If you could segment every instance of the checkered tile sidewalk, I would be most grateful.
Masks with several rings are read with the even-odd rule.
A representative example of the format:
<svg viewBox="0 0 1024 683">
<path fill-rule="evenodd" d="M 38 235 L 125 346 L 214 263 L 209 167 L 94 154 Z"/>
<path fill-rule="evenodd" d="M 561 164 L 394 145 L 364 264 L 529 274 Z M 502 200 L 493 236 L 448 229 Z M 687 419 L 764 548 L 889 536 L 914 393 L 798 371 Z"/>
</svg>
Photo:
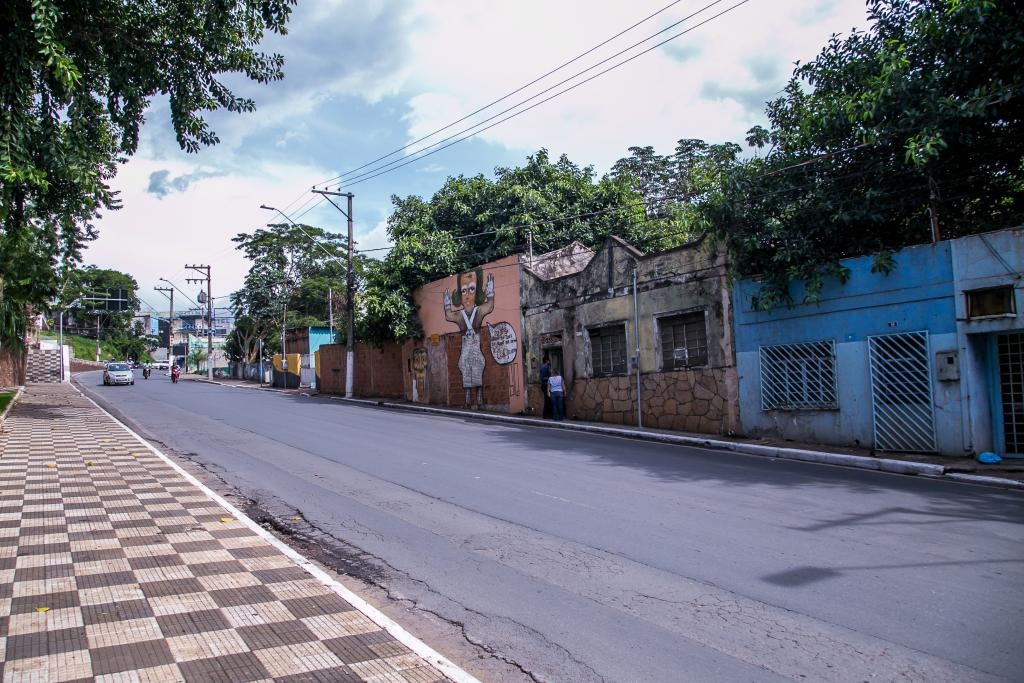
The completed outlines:
<svg viewBox="0 0 1024 683">
<path fill-rule="evenodd" d="M 426 682 L 446 680 L 440 673 L 207 496 L 68 385 L 30 385 L 7 418 L 0 439 L 0 673 L 3 681 L 334 681 Z"/>
</svg>

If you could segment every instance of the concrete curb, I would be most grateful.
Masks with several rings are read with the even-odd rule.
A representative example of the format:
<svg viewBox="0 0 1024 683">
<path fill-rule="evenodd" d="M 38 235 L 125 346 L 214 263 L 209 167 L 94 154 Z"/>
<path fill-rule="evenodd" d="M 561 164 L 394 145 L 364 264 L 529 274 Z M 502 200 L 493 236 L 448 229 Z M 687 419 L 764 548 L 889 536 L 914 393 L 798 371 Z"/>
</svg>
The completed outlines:
<svg viewBox="0 0 1024 683">
<path fill-rule="evenodd" d="M 536 418 L 500 415 L 393 403 L 386 401 L 366 399 L 349 399 L 332 395 L 330 399 L 385 408 L 519 424 L 529 424 L 543 427 L 600 434 L 647 441 L 728 451 L 748 455 L 801 461 L 908 475 L 916 475 L 1024 491 L 1024 482 L 996 477 L 947 472 L 944 465 L 879 458 L 725 441 L 709 438 L 646 432 L 637 430 L 567 422 L 556 422 Z"/>
<path fill-rule="evenodd" d="M 19 386 L 16 391 L 14 396 L 8 404 L 0 416 L 0 426 L 2 426 L 8 414 L 17 402 L 24 390 L 24 386 Z"/>
<path fill-rule="evenodd" d="M 1024 491 L 1024 482 L 980 475 L 974 475 L 962 473 L 949 473 L 944 476 L 951 480 L 983 485 Z"/>
</svg>

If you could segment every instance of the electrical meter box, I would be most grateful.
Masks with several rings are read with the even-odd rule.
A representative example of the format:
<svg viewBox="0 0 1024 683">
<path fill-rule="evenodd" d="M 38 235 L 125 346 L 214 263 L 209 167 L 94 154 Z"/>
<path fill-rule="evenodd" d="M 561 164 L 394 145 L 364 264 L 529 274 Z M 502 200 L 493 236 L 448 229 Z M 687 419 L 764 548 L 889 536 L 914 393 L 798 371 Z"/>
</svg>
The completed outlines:
<svg viewBox="0 0 1024 683">
<path fill-rule="evenodd" d="M 936 353 L 937 377 L 939 381 L 955 381 L 960 379 L 958 351 L 945 351 Z"/>
</svg>

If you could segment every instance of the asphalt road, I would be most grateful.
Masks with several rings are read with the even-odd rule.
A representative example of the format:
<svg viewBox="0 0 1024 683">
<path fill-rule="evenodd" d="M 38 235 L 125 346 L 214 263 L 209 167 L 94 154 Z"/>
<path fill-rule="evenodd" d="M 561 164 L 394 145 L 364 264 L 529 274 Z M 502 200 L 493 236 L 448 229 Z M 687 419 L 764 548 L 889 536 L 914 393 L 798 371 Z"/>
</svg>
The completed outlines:
<svg viewBox="0 0 1024 683">
<path fill-rule="evenodd" d="M 370 556 L 388 593 L 461 625 L 468 639 L 543 681 L 884 681 L 1024 680 L 1024 495 L 972 485 L 642 442 L 558 430 L 394 411 L 333 400 L 188 382 L 173 385 L 161 374 L 130 387 L 102 387 L 99 372 L 77 376 L 88 393 L 152 438 L 211 468 L 244 495 L 280 509 L 296 509 L 313 525 Z"/>
</svg>

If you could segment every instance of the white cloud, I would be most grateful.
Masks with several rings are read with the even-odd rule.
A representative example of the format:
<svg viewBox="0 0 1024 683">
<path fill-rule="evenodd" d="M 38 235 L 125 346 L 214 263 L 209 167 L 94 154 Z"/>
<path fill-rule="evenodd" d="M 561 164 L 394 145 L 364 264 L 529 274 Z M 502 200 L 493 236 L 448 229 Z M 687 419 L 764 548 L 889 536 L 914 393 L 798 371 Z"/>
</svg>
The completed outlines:
<svg viewBox="0 0 1024 683">
<path fill-rule="evenodd" d="M 136 157 L 121 169 L 113 186 L 128 198 L 122 210 L 109 213 L 100 222 L 100 236 L 84 253 L 84 262 L 131 273 L 140 285 L 140 297 L 155 307 L 166 310 L 166 304 L 153 286 L 167 286 L 158 279 L 166 277 L 194 297 L 197 287 L 186 284 L 185 279 L 196 275 L 185 270 L 185 264 L 211 264 L 215 298 L 241 286 L 249 265 L 230 239 L 239 233 L 255 231 L 276 217 L 258 206 L 281 201 L 280 209 L 288 210 L 281 187 L 294 187 L 297 179 L 321 176 L 327 172 L 321 168 L 281 165 L 252 166 L 247 173 L 213 174 L 195 178 L 181 190 L 161 195 L 147 191 L 153 175 L 165 172 L 172 178 L 195 175 L 195 166 L 186 162 Z"/>
<path fill-rule="evenodd" d="M 575 161 L 605 169 L 632 145 L 652 144 L 667 152 L 680 137 L 699 137 L 712 142 L 741 141 L 745 130 L 762 121 L 760 98 L 767 99 L 783 88 L 795 61 L 812 59 L 832 34 L 863 23 L 863 0 L 793 0 L 783 3 L 754 0 L 666 45 L 503 124 L 482 133 L 481 138 L 527 153 L 546 146 L 554 153 L 566 152 Z M 484 104 L 529 81 L 661 7 L 664 1 L 596 4 L 579 0 L 551 3 L 540 0 L 468 6 L 458 0 L 422 0 L 415 5 L 421 30 L 411 37 L 410 81 L 421 89 L 410 101 L 410 138 L 419 137 Z M 681 4 L 620 38 L 612 44 L 527 91 L 527 97 L 691 13 L 696 4 Z M 648 46 L 693 25 L 696 19 L 668 32 Z M 503 108 L 524 98 L 522 93 L 499 107 Z M 764 79 L 773 72 L 778 74 L 774 82 Z"/>
<path fill-rule="evenodd" d="M 184 288 L 185 263 L 212 263 L 215 297 L 239 286 L 249 266 L 229 239 L 262 226 L 271 218 L 258 205 L 272 204 L 309 223 L 344 230 L 344 218 L 329 204 L 315 207 L 308 188 L 430 132 L 532 80 L 663 6 L 667 0 L 638 0 L 630 3 L 580 0 L 467 3 L 462 0 L 409 0 L 397 3 L 314 0 L 297 5 L 288 36 L 269 38 L 264 49 L 286 55 L 286 80 L 264 86 L 237 82 L 237 94 L 256 98 L 258 110 L 251 114 L 212 113 L 209 120 L 223 142 L 192 157 L 181 153 L 174 141 L 166 105 L 158 100 L 148 113 L 139 154 L 123 167 L 113 186 L 122 191 L 126 208 L 102 218 L 99 238 L 85 254 L 87 262 L 132 273 L 140 283 L 142 297 L 161 308 L 165 305 L 152 289 L 165 276 Z M 795 62 L 811 60 L 833 34 L 864 23 L 864 0 L 752 0 L 736 10 L 624 66 L 480 135 L 483 144 L 463 145 L 358 186 L 355 232 L 363 250 L 385 246 L 389 195 L 429 195 L 441 187 L 443 173 L 473 175 L 521 161 L 541 147 L 603 172 L 634 145 L 652 145 L 667 154 L 679 138 L 702 138 L 710 142 L 739 141 L 752 125 L 763 123 L 761 101 L 782 90 Z M 697 4 L 682 3 L 559 74 L 563 78 L 688 14 Z M 553 77 L 497 107 L 507 106 L 560 80 Z"/>
</svg>

